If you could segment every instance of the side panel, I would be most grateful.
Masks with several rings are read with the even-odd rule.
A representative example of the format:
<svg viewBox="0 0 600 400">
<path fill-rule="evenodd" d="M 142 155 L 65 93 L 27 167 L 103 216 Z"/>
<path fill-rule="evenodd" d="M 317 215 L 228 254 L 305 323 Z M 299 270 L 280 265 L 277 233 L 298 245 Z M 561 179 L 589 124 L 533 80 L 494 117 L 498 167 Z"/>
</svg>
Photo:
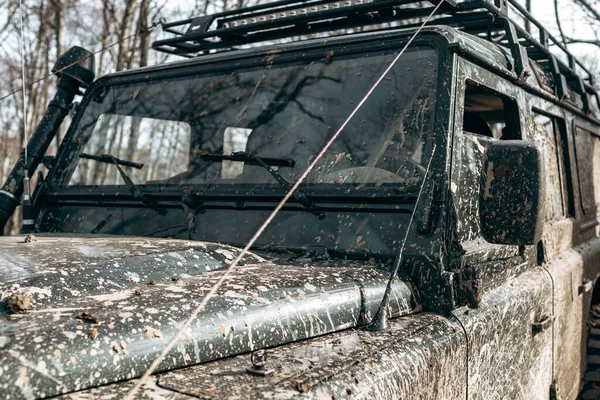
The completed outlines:
<svg viewBox="0 0 600 400">
<path fill-rule="evenodd" d="M 485 400 L 496 399 L 548 399 L 552 380 L 551 374 L 552 356 L 552 329 L 537 332 L 532 325 L 550 317 L 552 288 L 548 274 L 541 268 L 535 268 L 497 288 L 484 294 L 479 309 L 471 309 L 464 307 L 453 312 L 463 325 L 467 333 L 469 377 L 468 386 L 468 398 Z"/>
<path fill-rule="evenodd" d="M 554 341 L 554 377 L 561 399 L 576 399 L 582 388 L 586 365 L 586 347 L 587 321 L 592 292 L 591 286 L 579 291 L 585 282 L 596 282 L 600 273 L 600 242 L 598 238 L 597 213 L 596 205 L 600 199 L 594 199 L 594 193 L 598 192 L 596 187 L 582 187 L 582 185 L 596 185 L 600 180 L 600 171 L 582 167 L 592 165 L 590 154 L 598 149 L 593 145 L 586 149 L 586 154 L 577 154 L 577 145 L 588 144 L 576 141 L 574 127 L 581 126 L 591 133 L 599 129 L 579 120 L 563 109 L 531 95 L 528 106 L 529 110 L 540 110 L 564 124 L 562 128 L 566 170 L 563 178 L 567 181 L 563 204 L 568 205 L 569 211 L 565 218 L 547 222 L 544 229 L 543 243 L 543 266 L 551 274 L 554 287 L 553 309 L 555 318 L 553 327 Z M 532 116 L 528 123 L 530 132 L 540 131 L 539 123 Z M 556 184 L 550 175 L 548 185 Z M 585 204 L 591 205 L 592 209 L 586 210 Z"/>
<path fill-rule="evenodd" d="M 552 261 L 544 265 L 552 276 L 554 283 L 554 314 L 555 318 L 554 327 L 554 375 L 562 400 L 576 399 L 582 387 L 586 364 L 586 344 L 587 320 L 592 292 L 580 293 L 579 286 L 586 280 L 595 281 L 598 276 L 598 266 L 600 266 L 600 239 L 594 239 L 581 246 L 564 252 Z"/>
</svg>

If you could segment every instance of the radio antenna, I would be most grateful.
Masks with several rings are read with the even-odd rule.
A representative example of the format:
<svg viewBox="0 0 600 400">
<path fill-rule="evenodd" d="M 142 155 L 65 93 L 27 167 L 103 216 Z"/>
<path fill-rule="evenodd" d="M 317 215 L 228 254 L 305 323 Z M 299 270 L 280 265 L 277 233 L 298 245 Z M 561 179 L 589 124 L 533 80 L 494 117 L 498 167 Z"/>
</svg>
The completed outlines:
<svg viewBox="0 0 600 400">
<path fill-rule="evenodd" d="M 388 311 L 391 291 L 394 280 L 397 275 L 402 262 L 406 242 L 410 232 L 416 211 L 419 204 L 422 193 L 429 174 L 430 168 L 436 149 L 436 144 L 434 143 L 425 174 L 424 178 L 423 178 L 414 208 L 410 218 L 400 250 L 395 262 L 388 281 L 384 295 L 376 313 L 369 325 L 365 329 L 369 331 L 379 331 L 389 329 L 389 320 Z"/>
<path fill-rule="evenodd" d="M 33 211 L 31 201 L 31 188 L 28 167 L 28 140 L 29 136 L 27 130 L 27 114 L 25 68 L 24 28 L 22 0 L 19 0 L 20 24 L 20 41 L 22 80 L 23 108 L 23 165 L 22 163 L 24 176 L 23 182 L 24 186 L 24 196 L 22 206 L 22 233 L 29 233 L 33 232 L 34 219 L 33 218 Z"/>
</svg>

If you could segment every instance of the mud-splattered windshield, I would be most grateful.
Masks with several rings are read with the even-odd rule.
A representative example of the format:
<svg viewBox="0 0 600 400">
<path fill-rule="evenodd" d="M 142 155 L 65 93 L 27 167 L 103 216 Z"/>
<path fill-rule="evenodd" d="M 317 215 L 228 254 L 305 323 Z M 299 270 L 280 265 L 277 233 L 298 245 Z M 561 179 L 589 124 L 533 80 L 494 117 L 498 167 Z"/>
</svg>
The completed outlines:
<svg viewBox="0 0 600 400">
<path fill-rule="evenodd" d="M 261 68 L 243 69 L 104 89 L 86 108 L 78 127 L 82 145 L 78 152 L 95 155 L 109 154 L 120 159 L 145 164 L 140 170 L 122 166 L 136 183 L 142 185 L 244 185 L 259 189 L 263 187 L 280 188 L 268 170 L 256 162 L 230 160 L 227 156 L 237 152 L 247 152 L 262 158 L 288 181 L 295 181 L 394 58 L 398 49 L 372 54 L 338 56 L 332 50 L 319 59 L 292 63 L 278 63 L 278 55 L 266 57 Z M 410 187 L 418 186 L 427 163 L 428 140 L 432 131 L 438 63 L 436 51 L 428 46 L 408 50 L 371 96 L 312 172 L 304 185 L 305 189 L 339 186 L 359 190 L 365 187 L 395 186 Z M 124 185 L 115 164 L 80 158 L 76 154 L 72 163 L 77 163 L 68 185 Z"/>
</svg>

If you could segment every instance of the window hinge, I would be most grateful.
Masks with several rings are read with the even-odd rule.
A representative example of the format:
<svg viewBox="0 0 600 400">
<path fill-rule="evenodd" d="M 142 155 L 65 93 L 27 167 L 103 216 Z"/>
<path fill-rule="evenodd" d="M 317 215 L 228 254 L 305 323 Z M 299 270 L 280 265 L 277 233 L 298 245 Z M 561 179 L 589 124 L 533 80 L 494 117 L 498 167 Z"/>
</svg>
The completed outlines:
<svg viewBox="0 0 600 400">
<path fill-rule="evenodd" d="M 592 289 L 593 286 L 593 282 L 589 280 L 584 280 L 582 284 L 578 288 L 578 294 L 581 295 L 588 292 Z"/>
<path fill-rule="evenodd" d="M 532 324 L 532 335 L 534 336 L 545 331 L 551 327 L 552 327 L 554 321 L 554 317 L 552 316 L 543 316 L 540 320 Z"/>
</svg>

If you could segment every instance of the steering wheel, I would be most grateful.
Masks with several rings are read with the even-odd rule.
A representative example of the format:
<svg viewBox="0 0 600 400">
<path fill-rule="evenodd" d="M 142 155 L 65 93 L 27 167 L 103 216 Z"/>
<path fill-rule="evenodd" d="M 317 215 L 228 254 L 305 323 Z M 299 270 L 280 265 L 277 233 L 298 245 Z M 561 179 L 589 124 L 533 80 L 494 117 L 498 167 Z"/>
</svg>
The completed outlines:
<svg viewBox="0 0 600 400">
<path fill-rule="evenodd" d="M 406 181 L 394 173 L 384 169 L 369 167 L 355 167 L 336 171 L 325 174 L 320 179 L 322 183 L 347 183 L 354 184 L 380 182 L 385 183 L 401 183 Z"/>
</svg>

